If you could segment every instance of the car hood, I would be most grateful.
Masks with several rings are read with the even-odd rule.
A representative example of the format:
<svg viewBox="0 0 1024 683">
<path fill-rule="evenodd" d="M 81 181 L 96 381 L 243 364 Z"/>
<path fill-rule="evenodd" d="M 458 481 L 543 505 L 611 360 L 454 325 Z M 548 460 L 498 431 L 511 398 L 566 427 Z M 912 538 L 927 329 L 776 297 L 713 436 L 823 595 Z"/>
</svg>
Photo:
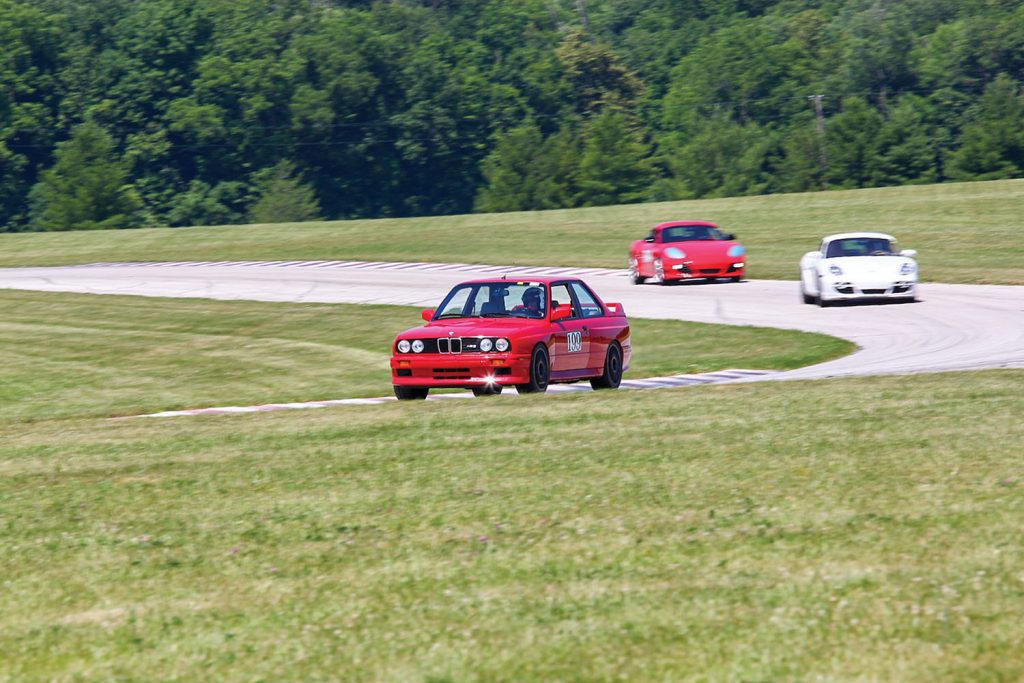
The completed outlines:
<svg viewBox="0 0 1024 683">
<path fill-rule="evenodd" d="M 681 250 L 685 255 L 681 260 L 702 259 L 719 259 L 728 257 L 741 258 L 745 252 L 740 244 L 734 241 L 727 241 L 710 240 L 706 241 L 697 241 L 669 243 L 662 245 L 662 253 L 665 258 L 675 258 L 667 252 L 673 248 Z M 731 255 L 730 250 L 734 250 Z"/>
<path fill-rule="evenodd" d="M 434 321 L 422 326 L 410 329 L 399 334 L 397 338 L 420 339 L 453 336 L 473 336 L 508 337 L 548 326 L 548 321 L 541 319 L 515 318 L 465 318 Z"/>
<path fill-rule="evenodd" d="M 838 266 L 842 269 L 844 277 L 908 277 L 899 273 L 901 268 L 905 263 L 915 265 L 915 271 L 911 275 L 916 274 L 916 265 L 912 258 L 893 256 L 862 256 L 842 257 L 825 259 L 820 262 L 825 269 L 833 265 Z"/>
</svg>

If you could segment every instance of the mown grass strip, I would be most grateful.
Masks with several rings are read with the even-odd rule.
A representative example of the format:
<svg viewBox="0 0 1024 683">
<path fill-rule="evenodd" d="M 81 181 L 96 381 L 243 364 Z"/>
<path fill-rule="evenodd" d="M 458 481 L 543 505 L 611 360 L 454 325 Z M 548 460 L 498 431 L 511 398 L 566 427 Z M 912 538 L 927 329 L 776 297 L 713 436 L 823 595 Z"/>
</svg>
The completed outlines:
<svg viewBox="0 0 1024 683">
<path fill-rule="evenodd" d="M 817 247 L 824 234 L 857 230 L 892 232 L 905 247 L 917 249 L 924 280 L 958 283 L 1024 284 L 1024 241 L 1020 237 L 1024 212 L 1024 179 L 1012 180 L 718 199 L 537 212 L 251 226 L 0 235 L 0 266 L 51 265 L 108 261 L 174 261 L 355 259 L 377 261 L 403 261 L 446 262 L 625 267 L 629 245 L 657 222 L 687 218 L 711 219 L 738 235 L 748 249 L 748 275 L 753 278 L 796 279 L 800 255 Z"/>
<path fill-rule="evenodd" d="M 1019 635 L 1024 629 L 1022 450 L 1021 370 L 530 397 L 510 401 L 465 401 L 173 421 L 61 420 L 5 425 L 0 450 L 0 563 L 7 599 L 0 615 L 0 671 L 13 680 L 517 680 L 1019 680 L 1024 674 Z"/>
<path fill-rule="evenodd" d="M 0 421 L 141 414 L 175 409 L 391 395 L 389 348 L 396 332 L 422 324 L 418 309 L 403 307 L 239 302 L 0 291 Z M 830 359 L 852 351 L 852 343 L 823 335 L 772 329 L 637 319 L 632 321 L 635 356 L 629 378 L 736 368 L 787 369 Z"/>
</svg>

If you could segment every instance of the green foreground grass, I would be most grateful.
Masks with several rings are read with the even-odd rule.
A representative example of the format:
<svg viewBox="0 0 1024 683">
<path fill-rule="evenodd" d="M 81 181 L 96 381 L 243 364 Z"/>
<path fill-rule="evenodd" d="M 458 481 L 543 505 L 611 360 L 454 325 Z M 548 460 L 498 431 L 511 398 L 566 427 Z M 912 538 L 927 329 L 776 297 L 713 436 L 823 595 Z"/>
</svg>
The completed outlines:
<svg viewBox="0 0 1024 683">
<path fill-rule="evenodd" d="M 418 309 L 390 306 L 355 306 L 316 304 L 283 304 L 21 292 L 0 290 L 0 423 L 28 419 L 128 415 L 172 409 L 390 395 L 390 344 L 398 331 L 423 324 Z M 854 346 L 849 342 L 822 335 L 787 330 L 634 319 L 631 326 L 635 356 L 627 378 L 710 371 L 728 368 L 787 369 L 819 362 L 850 353 Z"/>
<path fill-rule="evenodd" d="M 656 222 L 689 218 L 711 219 L 738 235 L 749 251 L 749 278 L 796 279 L 799 257 L 817 246 L 823 235 L 856 229 L 895 233 L 905 248 L 918 249 L 923 280 L 956 283 L 1024 284 L 1024 179 L 1012 180 L 689 201 L 539 212 L 254 226 L 0 235 L 0 266 L 53 265 L 107 261 L 250 260 L 347 259 L 441 262 L 493 263 L 498 253 L 503 263 L 520 264 L 625 267 L 629 243 L 643 236 Z"/>
<path fill-rule="evenodd" d="M 1022 371 L 1005 371 L 399 404 L 243 416 L 132 420 L 49 420 L 0 424 L 0 568 L 5 598 L 0 617 L 0 680 L 329 680 L 364 681 L 691 680 L 1022 680 L 1024 612 Z"/>
</svg>

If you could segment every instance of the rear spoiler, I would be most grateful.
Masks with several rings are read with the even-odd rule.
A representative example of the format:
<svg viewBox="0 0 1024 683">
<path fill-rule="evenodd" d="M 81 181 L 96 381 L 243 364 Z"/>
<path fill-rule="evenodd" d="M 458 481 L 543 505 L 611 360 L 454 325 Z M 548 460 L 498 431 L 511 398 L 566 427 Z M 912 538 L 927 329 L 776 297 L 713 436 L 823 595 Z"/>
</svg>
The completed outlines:
<svg viewBox="0 0 1024 683">
<path fill-rule="evenodd" d="M 621 303 L 606 303 L 605 305 L 610 315 L 618 317 L 625 317 L 624 309 Z"/>
</svg>

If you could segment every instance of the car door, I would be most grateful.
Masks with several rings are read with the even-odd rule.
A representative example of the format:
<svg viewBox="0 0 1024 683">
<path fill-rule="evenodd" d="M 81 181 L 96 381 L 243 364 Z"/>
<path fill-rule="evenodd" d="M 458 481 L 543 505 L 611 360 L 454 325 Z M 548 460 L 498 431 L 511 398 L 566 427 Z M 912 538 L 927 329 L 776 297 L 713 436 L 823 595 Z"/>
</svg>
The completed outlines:
<svg viewBox="0 0 1024 683">
<path fill-rule="evenodd" d="M 568 282 L 551 284 L 550 291 L 551 302 L 549 310 L 553 311 L 559 305 L 569 305 L 573 308 L 571 317 L 552 323 L 554 340 L 551 364 L 553 373 L 572 373 L 582 372 L 589 365 L 590 343 L 589 327 L 581 314 L 580 308 L 570 291 Z"/>
<path fill-rule="evenodd" d="M 603 307 L 591 290 L 581 281 L 574 281 L 569 284 L 580 312 L 580 316 L 583 327 L 582 331 L 589 340 L 589 357 L 586 367 L 594 371 L 603 371 L 608 345 L 613 341 L 620 326 L 617 322 L 613 324 L 605 314 Z"/>
</svg>

